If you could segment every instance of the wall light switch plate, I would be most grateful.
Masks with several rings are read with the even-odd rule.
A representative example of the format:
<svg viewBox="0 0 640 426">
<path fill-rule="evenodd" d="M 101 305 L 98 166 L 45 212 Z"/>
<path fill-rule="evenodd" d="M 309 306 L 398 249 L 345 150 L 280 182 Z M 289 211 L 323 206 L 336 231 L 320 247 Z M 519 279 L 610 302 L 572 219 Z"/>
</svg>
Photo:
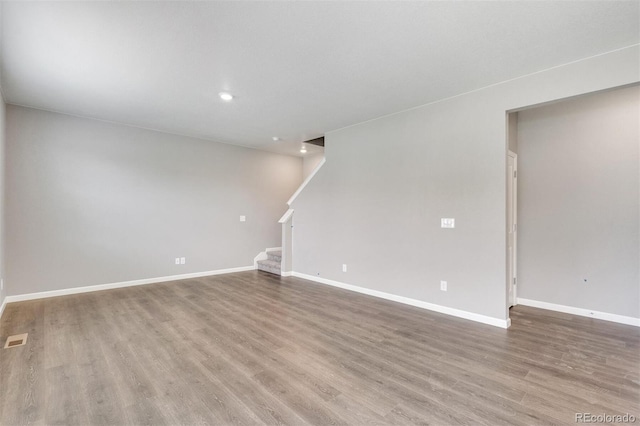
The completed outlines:
<svg viewBox="0 0 640 426">
<path fill-rule="evenodd" d="M 242 215 L 241 217 L 240 215 L 240 222 L 246 222 L 246 216 Z"/>
<path fill-rule="evenodd" d="M 180 260 L 180 264 L 184 264 L 186 263 L 186 259 L 185 257 L 181 257 Z"/>
<path fill-rule="evenodd" d="M 178 265 L 180 264 L 180 258 L 175 258 L 175 264 Z"/>
<path fill-rule="evenodd" d="M 455 228 L 455 219 L 453 218 L 441 218 L 441 228 Z"/>
<path fill-rule="evenodd" d="M 342 270 L 343 272 L 347 272 L 347 265 L 345 264 L 342 265 Z"/>
<path fill-rule="evenodd" d="M 440 281 L 440 289 L 443 291 L 447 291 L 447 281 Z"/>
</svg>

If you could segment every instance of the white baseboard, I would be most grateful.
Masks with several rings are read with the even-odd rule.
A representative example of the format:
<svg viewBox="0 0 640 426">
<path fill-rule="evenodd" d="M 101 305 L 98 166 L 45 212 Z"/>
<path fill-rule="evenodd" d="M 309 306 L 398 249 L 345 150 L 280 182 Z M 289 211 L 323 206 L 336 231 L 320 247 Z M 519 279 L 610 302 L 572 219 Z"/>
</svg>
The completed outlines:
<svg viewBox="0 0 640 426">
<path fill-rule="evenodd" d="M 640 327 L 640 318 L 636 318 L 609 313 L 586 309 L 544 302 L 522 298 L 517 298 L 517 303 L 523 305 L 543 309 L 561 312 L 581 316 L 593 318 L 608 321 Z"/>
<path fill-rule="evenodd" d="M 6 306 L 6 298 L 4 298 L 1 303 L 0 306 L 0 320 L 2 317 L 2 315 Z"/>
<path fill-rule="evenodd" d="M 293 275 L 293 272 L 291 271 L 283 271 L 282 273 L 281 271 L 281 276 L 285 277 L 289 277 Z"/>
<path fill-rule="evenodd" d="M 246 271 L 256 269 L 252 266 L 247 266 L 243 267 L 239 267 L 210 271 L 177 275 L 113 283 L 71 288 L 10 296 L 6 296 L 3 305 L 4 310 L 4 304 L 38 299 L 68 295 L 112 289 L 135 286 L 171 281 L 225 274 Z"/>
<path fill-rule="evenodd" d="M 405 297 L 366 288 L 314 276 L 293 272 L 293 276 L 311 281 L 336 287 L 368 295 L 409 305 L 441 313 L 478 322 L 506 329 L 512 324 L 510 319 L 505 320 L 443 306 Z"/>
</svg>

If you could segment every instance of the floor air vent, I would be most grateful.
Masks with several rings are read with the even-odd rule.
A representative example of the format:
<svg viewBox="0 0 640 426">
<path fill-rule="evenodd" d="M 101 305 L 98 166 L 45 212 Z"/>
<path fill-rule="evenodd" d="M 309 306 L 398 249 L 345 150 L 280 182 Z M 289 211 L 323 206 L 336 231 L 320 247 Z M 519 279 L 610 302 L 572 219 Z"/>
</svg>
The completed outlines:
<svg viewBox="0 0 640 426">
<path fill-rule="evenodd" d="M 4 347 L 5 349 L 24 345 L 26 344 L 28 332 L 23 334 L 16 335 L 12 336 L 9 336 L 7 339 Z"/>
</svg>

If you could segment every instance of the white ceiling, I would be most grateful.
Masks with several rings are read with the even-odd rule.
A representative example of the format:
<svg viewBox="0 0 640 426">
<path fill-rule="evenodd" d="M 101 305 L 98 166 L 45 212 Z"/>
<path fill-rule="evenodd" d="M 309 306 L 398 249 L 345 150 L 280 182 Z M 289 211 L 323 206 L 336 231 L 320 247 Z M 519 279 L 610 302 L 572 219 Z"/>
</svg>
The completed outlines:
<svg viewBox="0 0 640 426">
<path fill-rule="evenodd" d="M 122 123 L 296 155 L 301 141 L 317 137 L 329 131 L 568 62 L 639 43 L 640 5 L 638 1 L 385 2 L 16 2 L 2 2 L 1 83 L 7 102 Z M 218 98 L 219 91 L 228 91 L 237 97 L 229 104 Z M 271 136 L 278 136 L 284 141 L 274 143 Z"/>
</svg>

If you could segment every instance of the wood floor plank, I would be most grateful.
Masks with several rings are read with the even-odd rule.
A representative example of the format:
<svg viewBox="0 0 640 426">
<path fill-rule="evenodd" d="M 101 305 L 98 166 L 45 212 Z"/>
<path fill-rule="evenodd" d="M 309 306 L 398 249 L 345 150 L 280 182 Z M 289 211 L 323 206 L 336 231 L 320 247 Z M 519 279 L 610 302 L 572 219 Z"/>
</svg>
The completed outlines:
<svg viewBox="0 0 640 426">
<path fill-rule="evenodd" d="M 255 375 L 253 379 L 284 403 L 290 407 L 301 417 L 311 424 L 326 425 L 342 425 L 347 424 L 344 420 L 339 418 L 323 404 L 322 399 L 318 398 L 314 395 L 306 395 L 300 392 L 296 384 L 284 379 L 278 374 L 272 371 L 264 371 Z"/>
<path fill-rule="evenodd" d="M 512 328 L 505 330 L 306 281 L 253 271 L 9 304 L 0 323 L 2 341 L 9 335 L 29 332 L 26 346 L 0 351 L 0 424 L 164 425 L 185 424 L 291 425 L 474 424 L 498 425 L 573 424 L 576 412 L 640 415 L 640 332 L 638 328 L 522 306 L 511 309 Z"/>
<path fill-rule="evenodd" d="M 45 379 L 46 387 L 45 423 L 51 425 L 74 425 L 89 424 L 89 420 L 86 406 L 89 401 L 85 398 L 78 398 L 77 395 L 82 386 L 81 382 L 83 378 L 80 375 L 78 365 L 72 363 L 68 363 L 63 365 L 52 367 L 46 370 Z"/>
<path fill-rule="evenodd" d="M 6 311 L 2 319 L 1 333 L 4 341 L 8 336 L 17 334 L 28 333 L 27 345 L 6 349 L 0 349 L 0 388 L 3 392 L 0 396 L 0 424 L 40 424 L 44 421 L 46 400 L 45 393 L 46 374 L 44 364 L 44 301 L 29 301 L 17 306 L 7 306 Z"/>
<path fill-rule="evenodd" d="M 390 411 L 385 417 L 388 424 L 401 425 L 416 425 L 420 426 L 436 424 L 449 425 L 469 425 L 473 424 L 472 420 L 445 410 L 440 407 L 427 407 L 427 409 L 419 413 L 409 409 L 400 404 Z"/>
<path fill-rule="evenodd" d="M 224 384 L 234 394 L 243 396 L 242 400 L 245 406 L 252 411 L 266 424 L 285 425 L 292 425 L 305 423 L 305 421 L 300 417 L 288 406 L 281 402 L 278 398 L 274 397 L 264 388 L 255 386 L 252 379 L 248 376 L 238 371 L 232 363 L 223 357 L 216 357 L 202 362 L 203 366 L 213 375 L 217 377 L 223 376 Z"/>
</svg>

